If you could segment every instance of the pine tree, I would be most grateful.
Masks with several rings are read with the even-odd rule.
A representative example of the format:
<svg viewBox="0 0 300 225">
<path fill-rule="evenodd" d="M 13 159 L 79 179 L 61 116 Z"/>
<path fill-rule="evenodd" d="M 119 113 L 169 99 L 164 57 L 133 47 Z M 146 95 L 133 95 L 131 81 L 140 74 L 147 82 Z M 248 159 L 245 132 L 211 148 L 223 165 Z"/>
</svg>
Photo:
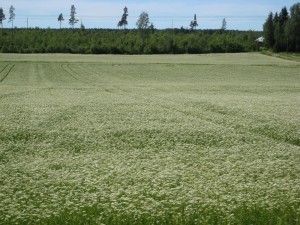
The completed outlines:
<svg viewBox="0 0 300 225">
<path fill-rule="evenodd" d="M 192 30 L 196 29 L 198 25 L 197 21 L 197 17 L 195 13 L 194 16 L 194 21 L 193 19 L 190 23 L 191 30 Z"/>
<path fill-rule="evenodd" d="M 287 23 L 286 31 L 288 40 L 288 48 L 293 51 L 300 51 L 300 3 L 297 3 L 293 5 L 290 10 L 290 18 Z"/>
<path fill-rule="evenodd" d="M 121 19 L 118 24 L 118 27 L 124 27 L 122 28 L 126 29 L 126 25 L 128 25 L 127 16 L 128 18 L 128 9 L 126 6 L 124 9 L 124 12 Z"/>
<path fill-rule="evenodd" d="M 264 29 L 265 43 L 266 47 L 271 48 L 273 48 L 274 44 L 274 29 L 273 18 L 273 14 L 271 11 L 264 25 Z"/>
<path fill-rule="evenodd" d="M 61 30 L 62 21 L 64 21 L 64 20 L 62 12 L 58 17 L 58 21 L 60 22 L 60 28 Z"/>
<path fill-rule="evenodd" d="M 274 23 L 274 43 L 273 50 L 276 52 L 282 51 L 284 48 L 285 43 L 284 42 L 284 33 L 281 32 L 282 27 L 281 26 L 278 20 L 277 23 Z"/>
<path fill-rule="evenodd" d="M 221 30 L 226 30 L 227 28 L 227 22 L 225 18 L 224 18 L 222 22 L 222 25 Z"/>
<path fill-rule="evenodd" d="M 5 16 L 2 6 L 0 9 L 0 20 L 1 28 L 3 28 L 3 20 L 7 19 L 5 17 Z"/>
<path fill-rule="evenodd" d="M 73 4 L 71 7 L 71 12 L 70 16 L 69 23 L 72 27 L 73 29 L 74 27 L 74 26 L 79 20 L 75 18 L 76 10 L 75 6 Z"/>
<path fill-rule="evenodd" d="M 85 29 L 85 27 L 81 18 L 80 28 L 83 32 Z"/>
<path fill-rule="evenodd" d="M 12 30 L 13 28 L 13 22 L 15 18 L 15 12 L 14 14 L 15 8 L 11 5 L 10 9 L 9 10 L 10 18 L 9 16 L 9 21 L 7 21 L 12 23 Z"/>
<path fill-rule="evenodd" d="M 285 24 L 288 19 L 288 15 L 289 17 L 288 12 L 288 11 L 286 7 L 282 8 L 282 9 L 279 15 L 279 22 L 281 26 Z"/>
<path fill-rule="evenodd" d="M 277 12 L 276 12 L 273 19 L 273 24 L 277 24 L 279 21 L 279 17 Z"/>
<path fill-rule="evenodd" d="M 286 48 L 287 41 L 285 40 L 287 39 L 284 31 L 285 31 L 286 22 L 288 21 L 289 17 L 286 7 L 283 7 L 281 11 L 278 17 L 277 11 L 276 13 L 273 20 L 274 32 L 274 42 L 275 40 L 274 47 L 274 51 L 284 51 Z"/>
</svg>

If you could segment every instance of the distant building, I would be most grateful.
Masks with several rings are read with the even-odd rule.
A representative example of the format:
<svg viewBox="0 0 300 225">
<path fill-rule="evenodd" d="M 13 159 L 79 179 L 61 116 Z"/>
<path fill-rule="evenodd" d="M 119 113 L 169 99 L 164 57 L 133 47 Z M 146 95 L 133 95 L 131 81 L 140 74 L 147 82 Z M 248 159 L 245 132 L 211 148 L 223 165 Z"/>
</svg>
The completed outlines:
<svg viewBox="0 0 300 225">
<path fill-rule="evenodd" d="M 259 38 L 255 40 L 256 42 L 263 43 L 264 41 L 264 37 L 262 36 L 263 37 L 259 37 Z"/>
</svg>

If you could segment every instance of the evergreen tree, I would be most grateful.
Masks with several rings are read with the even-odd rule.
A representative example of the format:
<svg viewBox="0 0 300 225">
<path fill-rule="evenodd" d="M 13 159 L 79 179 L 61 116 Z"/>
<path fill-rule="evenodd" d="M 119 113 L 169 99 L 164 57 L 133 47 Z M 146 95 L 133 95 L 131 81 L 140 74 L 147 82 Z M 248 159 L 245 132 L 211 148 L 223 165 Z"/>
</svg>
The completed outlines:
<svg viewBox="0 0 300 225">
<path fill-rule="evenodd" d="M 278 23 L 279 21 L 279 17 L 277 12 L 276 12 L 273 19 L 273 23 L 274 25 Z"/>
<path fill-rule="evenodd" d="M 282 27 L 285 23 L 286 23 L 289 18 L 288 11 L 286 7 L 282 8 L 282 9 L 279 15 L 279 22 Z"/>
<path fill-rule="evenodd" d="M 60 22 L 60 28 L 61 30 L 62 21 L 64 21 L 64 20 L 62 12 L 58 17 L 58 21 Z"/>
<path fill-rule="evenodd" d="M 72 27 L 73 29 L 74 27 L 74 26 L 78 21 L 79 20 L 75 18 L 76 10 L 75 6 L 73 4 L 71 7 L 71 12 L 70 16 L 69 23 Z"/>
<path fill-rule="evenodd" d="M 5 17 L 5 16 L 2 6 L 0 9 L 0 20 L 1 28 L 3 28 L 3 20 L 7 19 Z"/>
<path fill-rule="evenodd" d="M 81 20 L 80 29 L 84 31 L 85 29 L 85 27 L 82 21 L 82 18 Z"/>
<path fill-rule="evenodd" d="M 221 30 L 226 30 L 227 28 L 227 22 L 225 18 L 224 18 L 222 22 L 222 25 Z"/>
<path fill-rule="evenodd" d="M 12 30 L 13 28 L 13 22 L 15 18 L 15 12 L 14 14 L 15 8 L 11 5 L 10 9 L 9 10 L 10 18 L 9 16 L 9 21 L 7 21 L 12 23 Z"/>
<path fill-rule="evenodd" d="M 153 23 L 151 23 L 149 27 L 149 28 L 153 33 L 155 29 L 155 28 Z"/>
<path fill-rule="evenodd" d="M 273 14 L 271 11 L 267 19 L 267 20 L 264 25 L 264 31 L 265 43 L 266 47 L 271 48 L 273 48 L 274 44 L 274 29 L 273 18 Z"/>
<path fill-rule="evenodd" d="M 280 51 L 281 47 L 281 43 L 282 41 L 281 42 L 282 36 L 281 38 L 282 34 L 279 32 L 281 31 L 281 27 L 279 21 L 279 16 L 277 12 L 276 12 L 273 19 L 274 33 L 274 48 L 273 46 L 274 51 Z"/>
<path fill-rule="evenodd" d="M 124 9 L 124 12 L 121 19 L 118 24 L 118 27 L 124 27 L 122 28 L 126 29 L 126 25 L 128 25 L 127 16 L 128 18 L 128 9 L 126 6 Z"/>
<path fill-rule="evenodd" d="M 283 51 L 286 49 L 286 45 L 287 41 L 286 40 L 287 38 L 284 31 L 285 31 L 286 22 L 287 22 L 289 18 L 288 16 L 288 12 L 286 8 L 285 6 L 281 11 L 278 17 L 277 11 L 274 17 L 274 24 L 273 22 L 274 28 L 274 42 L 275 40 L 274 47 L 274 51 Z"/>
<path fill-rule="evenodd" d="M 297 3 L 292 6 L 290 10 L 290 18 L 288 21 L 286 28 L 286 32 L 288 36 L 288 41 L 287 39 L 288 45 L 288 49 L 289 49 L 293 51 L 300 51 L 300 3 Z"/>
<path fill-rule="evenodd" d="M 276 23 L 274 23 L 274 43 L 273 50 L 277 52 L 281 51 L 283 50 L 285 46 L 284 39 L 284 33 L 281 32 L 282 28 L 279 22 L 279 21 Z"/>
<path fill-rule="evenodd" d="M 196 29 L 198 25 L 197 21 L 197 17 L 195 13 L 194 16 L 194 21 L 193 19 L 190 23 L 191 30 L 192 30 Z"/>
</svg>

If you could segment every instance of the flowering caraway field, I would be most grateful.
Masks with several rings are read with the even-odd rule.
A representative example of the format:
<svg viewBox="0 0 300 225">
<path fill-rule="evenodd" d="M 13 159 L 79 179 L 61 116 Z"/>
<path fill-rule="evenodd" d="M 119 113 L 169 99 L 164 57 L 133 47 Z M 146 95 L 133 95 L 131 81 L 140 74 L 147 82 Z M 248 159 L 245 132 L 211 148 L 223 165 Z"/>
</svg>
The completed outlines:
<svg viewBox="0 0 300 225">
<path fill-rule="evenodd" d="M 299 225 L 300 219 L 300 63 L 256 54 L 247 54 L 152 56 L 26 55 L 0 54 L 0 224 L 115 224 L 157 224 L 181 225 L 186 224 L 263 224 L 276 225 L 290 224 Z"/>
</svg>

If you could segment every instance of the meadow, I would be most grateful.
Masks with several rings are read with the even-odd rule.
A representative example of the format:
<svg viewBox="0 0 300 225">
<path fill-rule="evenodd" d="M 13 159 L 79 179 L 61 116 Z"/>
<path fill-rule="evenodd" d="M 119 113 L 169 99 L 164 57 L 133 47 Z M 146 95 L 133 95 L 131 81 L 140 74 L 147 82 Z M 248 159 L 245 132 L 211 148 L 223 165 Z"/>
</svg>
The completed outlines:
<svg viewBox="0 0 300 225">
<path fill-rule="evenodd" d="M 238 54 L 120 56 L 116 55 L 72 55 L 64 54 L 36 55 L 0 54 L 0 224 L 121 224 L 173 224 L 268 224 L 273 225 L 300 224 L 300 62 L 268 56 L 257 53 Z"/>
</svg>

